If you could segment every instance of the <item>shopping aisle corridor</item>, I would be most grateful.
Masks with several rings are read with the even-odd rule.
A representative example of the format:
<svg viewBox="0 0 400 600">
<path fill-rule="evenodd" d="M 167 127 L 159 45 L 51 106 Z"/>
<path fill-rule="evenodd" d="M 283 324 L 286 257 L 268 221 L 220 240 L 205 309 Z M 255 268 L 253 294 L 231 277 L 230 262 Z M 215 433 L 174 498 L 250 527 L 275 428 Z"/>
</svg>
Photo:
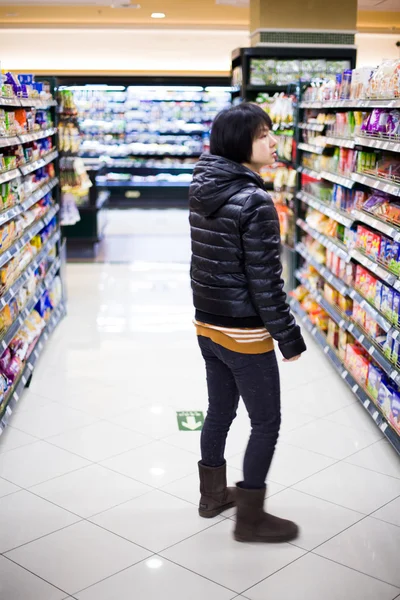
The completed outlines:
<svg viewBox="0 0 400 600">
<path fill-rule="evenodd" d="M 143 219 L 143 242 L 132 264 L 69 265 L 68 315 L 51 339 L 31 383 L 0 442 L 0 597 L 5 600 L 132 600 L 191 600 L 247 598 L 253 600 L 393 600 L 400 597 L 400 470 L 398 458 L 367 415 L 309 338 L 309 352 L 297 363 L 281 365 L 283 392 L 283 429 L 270 475 L 268 508 L 274 513 L 298 521 L 302 533 L 294 543 L 278 545 L 243 545 L 232 540 L 233 511 L 210 521 L 197 516 L 199 431 L 179 431 L 176 411 L 206 411 L 205 373 L 193 330 L 184 213 L 148 213 Z M 226 445 L 230 482 L 238 481 L 249 426 L 242 406 Z M 158 237 L 145 238 L 155 230 L 150 225 L 166 219 L 181 231 L 174 244 L 182 245 L 182 262 L 171 262 Z M 152 245 L 151 258 L 145 254 Z"/>
</svg>

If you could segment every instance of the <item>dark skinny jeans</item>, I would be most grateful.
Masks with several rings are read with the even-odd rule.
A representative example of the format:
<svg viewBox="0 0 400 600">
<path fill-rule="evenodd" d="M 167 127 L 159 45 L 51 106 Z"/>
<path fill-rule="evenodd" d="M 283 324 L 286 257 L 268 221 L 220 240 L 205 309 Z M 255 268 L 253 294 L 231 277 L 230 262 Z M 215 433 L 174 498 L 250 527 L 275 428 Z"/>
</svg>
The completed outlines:
<svg viewBox="0 0 400 600">
<path fill-rule="evenodd" d="M 215 467 L 221 466 L 225 460 L 224 456 L 227 434 L 236 415 L 240 396 L 244 401 L 251 423 L 251 433 L 245 455 L 243 468 L 244 476 L 242 487 L 250 489 L 259 489 L 264 486 L 275 448 L 279 433 L 281 419 L 280 406 L 280 384 L 279 371 L 275 351 L 259 354 L 242 354 L 225 349 L 208 338 L 199 335 L 198 341 L 206 366 L 209 405 L 201 436 L 201 447 L 202 463 L 208 466 Z"/>
</svg>

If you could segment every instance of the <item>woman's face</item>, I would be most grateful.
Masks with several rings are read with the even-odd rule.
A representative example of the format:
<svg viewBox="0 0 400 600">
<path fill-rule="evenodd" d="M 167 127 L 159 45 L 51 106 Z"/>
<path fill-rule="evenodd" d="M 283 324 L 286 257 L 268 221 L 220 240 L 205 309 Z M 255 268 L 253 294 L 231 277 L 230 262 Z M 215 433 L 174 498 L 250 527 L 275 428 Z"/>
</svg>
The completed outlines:
<svg viewBox="0 0 400 600">
<path fill-rule="evenodd" d="M 260 133 L 257 138 L 253 141 L 251 163 L 257 170 L 265 166 L 269 166 L 275 163 L 277 159 L 276 149 L 277 145 L 277 140 L 266 126 Z"/>
</svg>

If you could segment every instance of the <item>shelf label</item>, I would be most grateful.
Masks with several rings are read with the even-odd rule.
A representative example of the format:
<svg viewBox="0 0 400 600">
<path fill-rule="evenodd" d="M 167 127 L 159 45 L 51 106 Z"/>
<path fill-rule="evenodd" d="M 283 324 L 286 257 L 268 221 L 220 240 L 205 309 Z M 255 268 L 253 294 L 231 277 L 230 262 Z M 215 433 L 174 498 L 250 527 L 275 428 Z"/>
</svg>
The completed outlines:
<svg viewBox="0 0 400 600">
<path fill-rule="evenodd" d="M 355 384 L 352 388 L 353 393 L 356 393 L 357 392 L 359 388 L 358 384 Z"/>
<path fill-rule="evenodd" d="M 375 411 L 372 416 L 375 421 L 376 423 L 377 421 L 379 416 L 379 412 L 377 411 Z"/>
</svg>

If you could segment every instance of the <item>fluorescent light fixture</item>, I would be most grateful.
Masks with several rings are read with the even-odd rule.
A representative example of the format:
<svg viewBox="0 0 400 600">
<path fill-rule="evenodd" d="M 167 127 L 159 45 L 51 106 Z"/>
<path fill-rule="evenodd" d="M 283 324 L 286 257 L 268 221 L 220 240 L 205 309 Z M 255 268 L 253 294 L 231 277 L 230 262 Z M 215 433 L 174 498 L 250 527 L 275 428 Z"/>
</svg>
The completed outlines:
<svg viewBox="0 0 400 600">
<path fill-rule="evenodd" d="M 163 565 L 163 561 L 157 558 L 154 558 L 150 559 L 145 563 L 148 568 L 153 569 L 157 569 L 162 567 Z"/>
<path fill-rule="evenodd" d="M 151 17 L 155 19 L 161 19 L 165 18 L 166 15 L 164 13 L 160 12 L 155 12 L 151 14 Z"/>
</svg>

